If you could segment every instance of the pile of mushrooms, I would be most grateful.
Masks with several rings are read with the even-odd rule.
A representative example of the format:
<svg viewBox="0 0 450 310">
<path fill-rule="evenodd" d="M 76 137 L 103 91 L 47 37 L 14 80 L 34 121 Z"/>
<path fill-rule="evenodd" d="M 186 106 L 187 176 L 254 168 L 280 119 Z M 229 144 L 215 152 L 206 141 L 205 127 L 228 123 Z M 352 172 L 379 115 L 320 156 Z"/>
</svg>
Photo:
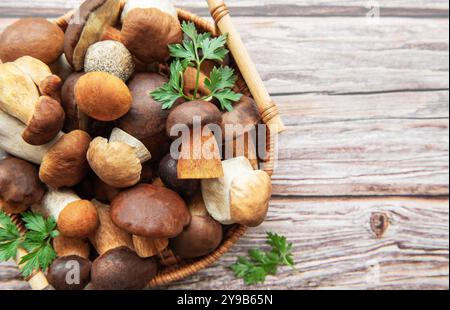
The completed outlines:
<svg viewBox="0 0 450 310">
<path fill-rule="evenodd" d="M 181 43 L 183 36 L 176 8 L 167 0 L 128 0 L 122 10 L 120 0 L 87 0 L 78 8 L 64 33 L 58 26 L 44 19 L 22 19 L 6 28 L 0 37 L 0 209 L 8 214 L 19 214 L 28 210 L 56 220 L 59 236 L 52 241 L 58 257 L 47 271 L 47 278 L 54 288 L 64 290 L 80 290 L 89 285 L 95 289 L 143 289 L 163 265 L 158 258 L 171 253 L 177 260 L 196 259 L 211 254 L 221 245 L 228 225 L 239 224 L 253 227 L 261 224 L 266 216 L 272 190 L 270 178 L 264 171 L 258 170 L 256 143 L 251 137 L 252 128 L 262 120 L 254 100 L 244 96 L 232 112 L 222 112 L 214 101 L 177 102 L 171 110 L 166 110 L 148 94 L 167 83 L 168 78 L 155 69 L 169 61 L 168 44 Z M 204 82 L 214 65 L 221 65 L 210 60 L 201 69 L 200 94 L 208 94 Z M 221 140 L 214 130 L 240 124 L 245 131 L 225 135 Z M 191 94 L 196 73 L 192 68 L 185 72 L 185 94 Z M 198 147 L 207 146 L 213 156 L 207 158 Z M 180 139 L 179 126 L 188 130 L 186 139 Z M 221 150 L 228 145 L 233 150 L 223 155 Z"/>
</svg>

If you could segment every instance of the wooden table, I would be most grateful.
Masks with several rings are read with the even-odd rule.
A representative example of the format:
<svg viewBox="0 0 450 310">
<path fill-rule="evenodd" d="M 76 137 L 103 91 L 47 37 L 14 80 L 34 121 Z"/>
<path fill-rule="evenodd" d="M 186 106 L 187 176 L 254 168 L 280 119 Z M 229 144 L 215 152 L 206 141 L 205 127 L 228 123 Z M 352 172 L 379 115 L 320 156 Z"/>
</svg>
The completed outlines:
<svg viewBox="0 0 450 310">
<path fill-rule="evenodd" d="M 254 286 L 249 289 L 449 289 L 449 56 L 449 9 L 447 0 L 381 0 L 377 1 L 341 0 L 282 0 L 272 1 L 250 0 L 227 0 L 235 21 L 270 91 L 279 105 L 288 129 L 280 138 L 279 162 L 274 181 L 275 192 L 267 222 L 260 228 L 251 230 L 223 259 L 211 267 L 179 283 L 172 285 L 170 289 L 247 289 L 226 267 L 254 246 L 264 244 L 265 230 L 284 234 L 294 243 L 298 272 L 283 267 L 277 277 L 270 277 L 264 285 Z M 80 1 L 44 0 L 37 1 L 3 0 L 0 4 L 0 29 L 21 16 L 54 17 L 75 6 Z M 21 281 L 13 263 L 0 266 L 0 289 L 27 289 L 27 284 Z M 202 1 L 177 1 L 180 6 L 206 16 L 206 2 Z M 366 18 L 377 13 L 378 4 L 381 17 Z"/>
</svg>

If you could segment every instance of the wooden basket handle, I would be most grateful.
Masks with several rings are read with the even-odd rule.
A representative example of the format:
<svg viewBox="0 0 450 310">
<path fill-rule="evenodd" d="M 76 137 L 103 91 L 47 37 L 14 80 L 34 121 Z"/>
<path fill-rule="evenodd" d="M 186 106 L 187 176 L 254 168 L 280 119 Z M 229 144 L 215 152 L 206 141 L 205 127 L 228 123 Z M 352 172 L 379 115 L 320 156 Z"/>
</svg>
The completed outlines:
<svg viewBox="0 0 450 310">
<path fill-rule="evenodd" d="M 271 133 L 276 134 L 286 130 L 282 121 L 277 107 L 275 103 L 271 98 L 258 72 L 256 67 L 246 49 L 240 36 L 233 23 L 226 5 L 223 0 L 207 0 L 210 12 L 215 22 L 221 33 L 228 33 L 228 46 L 240 71 L 246 82 L 260 110 L 264 123 L 268 126 Z"/>
</svg>

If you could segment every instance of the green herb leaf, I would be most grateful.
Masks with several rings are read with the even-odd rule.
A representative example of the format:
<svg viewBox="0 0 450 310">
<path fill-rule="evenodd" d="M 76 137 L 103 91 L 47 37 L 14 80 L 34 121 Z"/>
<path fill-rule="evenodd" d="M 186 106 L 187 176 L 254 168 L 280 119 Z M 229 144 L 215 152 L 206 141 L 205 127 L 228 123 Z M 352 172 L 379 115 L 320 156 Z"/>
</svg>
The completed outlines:
<svg viewBox="0 0 450 310">
<path fill-rule="evenodd" d="M 223 61 L 225 57 L 229 52 L 225 47 L 225 45 L 227 41 L 227 34 L 223 35 L 220 35 L 219 37 L 211 39 L 210 38 L 204 39 L 202 40 L 201 45 L 202 50 L 204 59 L 212 60 Z"/>
<path fill-rule="evenodd" d="M 2 211 L 0 211 L 0 261 L 6 261 L 10 259 L 15 258 L 17 252 L 17 248 L 19 247 L 21 242 L 21 238 L 20 233 L 17 228 L 9 217 Z"/>
<path fill-rule="evenodd" d="M 170 109 L 178 99 L 183 98 L 183 88 L 182 77 L 183 73 L 186 68 L 181 61 L 177 60 L 171 64 L 170 69 L 170 78 L 169 82 L 165 84 L 161 87 L 157 89 L 150 94 L 155 100 L 162 103 L 162 109 Z"/>
<path fill-rule="evenodd" d="M 264 283 L 268 275 L 276 275 L 279 266 L 289 266 L 295 269 L 292 251 L 292 244 L 287 242 L 286 238 L 277 234 L 267 233 L 267 239 L 266 243 L 272 247 L 270 251 L 263 251 L 259 249 L 253 249 L 249 251 L 249 258 L 239 257 L 236 263 L 230 266 L 236 277 L 243 278 L 245 283 L 248 285 L 253 285 L 259 283 Z"/>
</svg>

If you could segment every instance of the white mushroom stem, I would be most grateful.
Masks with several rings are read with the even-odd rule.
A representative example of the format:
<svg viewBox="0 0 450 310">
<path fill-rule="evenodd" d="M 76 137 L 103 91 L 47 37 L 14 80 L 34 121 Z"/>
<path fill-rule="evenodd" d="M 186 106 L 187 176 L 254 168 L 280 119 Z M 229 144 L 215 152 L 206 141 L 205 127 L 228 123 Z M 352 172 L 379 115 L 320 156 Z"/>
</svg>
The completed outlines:
<svg viewBox="0 0 450 310">
<path fill-rule="evenodd" d="M 12 155 L 38 165 L 42 162 L 44 156 L 64 134 L 60 132 L 54 140 L 47 144 L 39 146 L 34 146 L 27 143 L 22 139 L 22 134 L 25 129 L 25 125 L 13 117 L 0 110 L 0 148 Z"/>
<path fill-rule="evenodd" d="M 143 163 L 151 159 L 151 154 L 142 142 L 130 135 L 124 131 L 118 128 L 114 128 L 110 136 L 109 142 L 122 142 L 134 148 L 136 155 L 140 161 L 142 163 Z"/>
<path fill-rule="evenodd" d="M 49 188 L 47 193 L 43 197 L 41 204 L 33 208 L 33 211 L 42 215 L 45 217 L 53 216 L 56 221 L 58 221 L 60 213 L 64 210 L 66 206 L 73 202 L 81 200 L 73 191 L 69 190 L 54 190 Z"/>
<path fill-rule="evenodd" d="M 48 77 L 52 75 L 50 68 L 46 64 L 39 60 L 35 58 L 28 56 L 24 56 L 14 61 L 14 63 L 23 73 L 31 78 L 37 86 Z"/>
<path fill-rule="evenodd" d="M 132 10 L 138 8 L 143 8 L 141 9 L 150 8 L 158 9 L 163 12 L 178 18 L 176 8 L 173 6 L 172 1 L 168 0 L 128 0 L 124 7 L 122 12 L 121 19 L 122 23 L 123 23 L 128 13 Z"/>
</svg>

